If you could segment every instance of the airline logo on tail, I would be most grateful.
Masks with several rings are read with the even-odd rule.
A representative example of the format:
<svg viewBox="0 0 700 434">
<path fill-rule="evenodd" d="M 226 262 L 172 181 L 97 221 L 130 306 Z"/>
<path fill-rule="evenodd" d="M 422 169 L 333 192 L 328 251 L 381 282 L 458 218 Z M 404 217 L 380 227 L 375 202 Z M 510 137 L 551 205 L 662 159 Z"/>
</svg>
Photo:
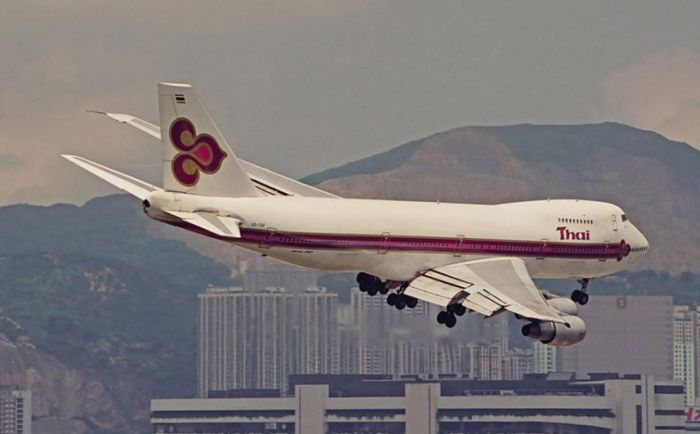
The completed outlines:
<svg viewBox="0 0 700 434">
<path fill-rule="evenodd" d="M 220 169 L 223 161 L 227 156 L 218 143 L 211 135 L 204 133 L 197 135 L 195 127 L 188 118 L 178 118 L 171 124 L 169 134 L 172 145 L 179 151 L 172 160 L 172 172 L 176 180 L 181 184 L 188 187 L 196 185 L 200 176 L 200 171 L 206 174 L 214 174 Z"/>
</svg>

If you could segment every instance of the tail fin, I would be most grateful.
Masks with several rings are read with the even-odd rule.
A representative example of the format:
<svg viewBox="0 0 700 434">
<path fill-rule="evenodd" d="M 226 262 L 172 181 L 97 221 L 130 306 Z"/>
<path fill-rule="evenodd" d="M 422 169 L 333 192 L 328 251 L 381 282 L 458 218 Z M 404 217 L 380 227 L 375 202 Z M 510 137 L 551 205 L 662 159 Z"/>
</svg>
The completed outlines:
<svg viewBox="0 0 700 434">
<path fill-rule="evenodd" d="M 252 182 L 241 166 L 237 158 L 206 110 L 201 103 L 198 95 L 192 86 L 188 84 L 159 83 L 159 102 L 161 137 L 163 162 L 163 185 L 165 190 L 211 196 L 244 197 L 254 197 L 259 195 Z"/>
</svg>

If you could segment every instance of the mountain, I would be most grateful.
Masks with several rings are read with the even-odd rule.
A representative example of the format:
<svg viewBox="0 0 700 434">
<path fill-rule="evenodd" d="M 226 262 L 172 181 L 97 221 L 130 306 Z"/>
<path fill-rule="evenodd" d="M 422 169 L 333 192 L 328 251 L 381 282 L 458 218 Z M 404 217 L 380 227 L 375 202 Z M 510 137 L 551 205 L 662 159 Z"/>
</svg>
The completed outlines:
<svg viewBox="0 0 700 434">
<path fill-rule="evenodd" d="M 651 251 L 637 267 L 668 271 L 675 273 L 686 271 L 700 272 L 700 234 L 695 225 L 700 218 L 700 152 L 686 144 L 669 140 L 656 133 L 616 123 L 602 123 L 586 125 L 525 125 L 458 128 L 405 144 L 382 153 L 308 176 L 304 181 L 342 196 L 493 204 L 501 202 L 548 198 L 577 198 L 607 201 L 620 205 L 631 219 L 647 236 L 651 244 Z"/>
<path fill-rule="evenodd" d="M 195 391 L 195 355 L 196 295 L 210 285 L 231 285 L 230 269 L 188 248 L 184 242 L 161 238 L 162 230 L 141 213 L 139 202 L 127 196 L 110 196 L 92 200 L 83 206 L 57 205 L 46 207 L 19 205 L 0 208 L 0 378 L 0 384 L 13 384 L 34 390 L 34 415 L 38 432 L 55 432 L 60 425 L 67 432 L 113 433 L 147 431 L 149 400 L 156 396 L 192 396 Z"/>
</svg>

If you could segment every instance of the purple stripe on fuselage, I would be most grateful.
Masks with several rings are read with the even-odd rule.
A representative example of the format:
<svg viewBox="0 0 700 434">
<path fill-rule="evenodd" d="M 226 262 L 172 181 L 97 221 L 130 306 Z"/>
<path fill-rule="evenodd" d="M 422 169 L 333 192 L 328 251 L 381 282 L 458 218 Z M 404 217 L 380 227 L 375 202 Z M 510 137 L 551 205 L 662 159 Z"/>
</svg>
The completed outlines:
<svg viewBox="0 0 700 434">
<path fill-rule="evenodd" d="M 425 238 L 417 237 L 328 234 L 289 233 L 269 230 L 241 229 L 241 238 L 229 238 L 218 236 L 196 226 L 183 222 L 167 222 L 169 223 L 214 238 L 231 242 L 253 244 L 269 247 L 340 250 L 409 251 L 431 253 L 472 254 L 590 259 L 618 259 L 625 255 L 624 244 L 561 243 L 548 241 L 479 240 L 452 238 Z"/>
</svg>

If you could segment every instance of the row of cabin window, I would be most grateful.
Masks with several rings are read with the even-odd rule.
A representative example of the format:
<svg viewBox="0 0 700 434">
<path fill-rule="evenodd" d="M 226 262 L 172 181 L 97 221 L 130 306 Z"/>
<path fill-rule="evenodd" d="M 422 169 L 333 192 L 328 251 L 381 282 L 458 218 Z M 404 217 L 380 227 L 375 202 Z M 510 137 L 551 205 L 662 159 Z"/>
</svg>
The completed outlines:
<svg viewBox="0 0 700 434">
<path fill-rule="evenodd" d="M 466 250 L 479 249 L 501 250 L 516 251 L 539 251 L 543 249 L 543 246 L 535 245 L 522 245 L 518 246 L 506 245 L 492 245 L 486 244 L 482 245 L 466 244 Z M 294 238 L 282 237 L 281 241 L 294 242 L 305 244 L 324 244 L 347 245 L 351 246 L 360 244 L 365 246 L 368 242 L 345 240 L 341 240 L 333 242 L 332 240 L 321 240 Z M 605 251 L 605 249 L 598 249 L 564 248 L 556 246 L 552 246 L 548 248 L 544 246 L 545 250 L 558 253 L 600 253 Z M 448 247 L 450 244 L 443 242 L 419 242 L 417 243 L 402 243 L 405 245 L 419 247 Z M 377 248 L 375 241 L 370 243 Z M 379 247 L 382 246 L 380 242 Z"/>
<path fill-rule="evenodd" d="M 563 223 L 582 224 L 594 224 L 594 221 L 591 219 L 582 219 L 562 218 L 558 218 L 559 223 Z"/>
</svg>

